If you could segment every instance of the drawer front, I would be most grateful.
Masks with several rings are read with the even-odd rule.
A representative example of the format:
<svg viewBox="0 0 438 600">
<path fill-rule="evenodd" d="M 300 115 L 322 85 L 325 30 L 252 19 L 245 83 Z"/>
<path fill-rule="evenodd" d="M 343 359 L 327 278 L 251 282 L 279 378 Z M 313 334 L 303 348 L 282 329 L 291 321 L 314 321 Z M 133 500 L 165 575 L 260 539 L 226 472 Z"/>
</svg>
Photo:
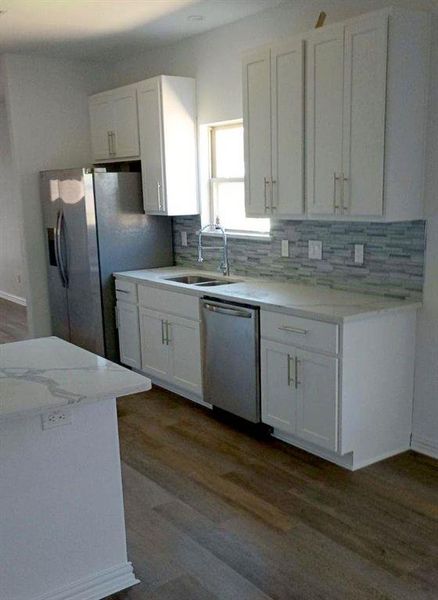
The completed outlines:
<svg viewBox="0 0 438 600">
<path fill-rule="evenodd" d="M 168 313 L 188 318 L 194 320 L 199 320 L 199 300 L 197 296 L 188 295 L 183 293 L 174 292 L 158 288 L 139 285 L 138 287 L 139 303 L 141 306 L 164 313 Z"/>
<path fill-rule="evenodd" d="M 116 296 L 117 300 L 132 303 L 137 303 L 137 285 L 134 283 L 126 280 L 120 279 L 115 279 L 115 286 Z"/>
<path fill-rule="evenodd" d="M 277 313 L 265 311 L 261 311 L 261 337 L 286 344 L 290 344 L 322 351 L 337 354 L 339 350 L 339 330 L 338 325 Z"/>
</svg>

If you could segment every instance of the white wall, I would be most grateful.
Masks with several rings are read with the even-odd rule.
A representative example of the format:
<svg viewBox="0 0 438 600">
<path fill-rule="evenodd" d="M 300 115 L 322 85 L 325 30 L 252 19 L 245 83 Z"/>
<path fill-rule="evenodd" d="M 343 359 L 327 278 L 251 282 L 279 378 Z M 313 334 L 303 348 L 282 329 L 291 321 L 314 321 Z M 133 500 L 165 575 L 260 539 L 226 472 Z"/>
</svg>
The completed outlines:
<svg viewBox="0 0 438 600">
<path fill-rule="evenodd" d="M 416 377 L 415 392 L 413 438 L 413 446 L 428 453 L 438 457 L 438 168 L 438 16 L 433 19 L 433 43 L 431 63 L 432 69 L 431 89 L 429 106 L 430 112 L 428 135 L 426 179 L 426 200 L 427 234 L 426 265 L 424 295 L 424 307 L 419 314 L 417 334 Z"/>
<path fill-rule="evenodd" d="M 198 89 L 198 110 L 199 124 L 242 117 L 240 54 L 245 50 L 312 28 L 320 9 L 328 13 L 328 23 L 391 4 L 411 8 L 430 8 L 433 4 L 429 1 L 414 0 L 404 1 L 334 0 L 330 2 L 310 0 L 301 0 L 289 6 L 284 5 L 170 46 L 152 50 L 129 60 L 123 60 L 115 65 L 114 84 L 119 85 L 132 82 L 162 73 L 172 75 L 196 76 Z M 414 441 L 425 450 L 427 446 L 438 455 L 438 198 L 438 116 L 436 108 L 438 104 L 438 44 L 437 39 L 438 25 L 435 17 L 433 33 L 435 41 L 434 54 L 431 62 L 433 71 L 433 84 L 431 92 L 428 152 L 427 191 L 428 239 L 424 304 L 424 308 L 419 314 L 414 421 Z"/>
<path fill-rule="evenodd" d="M 0 97 L 0 297 L 16 297 L 23 300 L 24 294 L 24 288 L 22 282 L 22 265 L 21 228 L 18 215 L 18 208 L 14 198 L 14 186 L 12 164 L 11 149 L 5 102 Z"/>
<path fill-rule="evenodd" d="M 39 195 L 39 170 L 62 168 L 88 165 L 91 161 L 87 96 L 109 86 L 109 68 L 93 64 L 34 56 L 16 55 L 3 55 L 2 62 L 6 103 L 9 119 L 13 159 L 17 176 L 17 188 L 15 194 L 23 235 L 25 256 L 24 260 L 30 329 L 32 336 L 50 335 L 50 323 L 46 271 L 46 265 L 41 206 Z"/>
</svg>

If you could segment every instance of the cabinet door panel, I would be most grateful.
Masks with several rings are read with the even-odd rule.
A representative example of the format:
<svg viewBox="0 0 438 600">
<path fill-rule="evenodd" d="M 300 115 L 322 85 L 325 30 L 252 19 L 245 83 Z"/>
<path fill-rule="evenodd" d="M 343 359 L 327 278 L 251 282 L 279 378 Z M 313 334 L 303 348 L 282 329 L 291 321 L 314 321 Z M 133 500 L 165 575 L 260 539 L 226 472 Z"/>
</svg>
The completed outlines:
<svg viewBox="0 0 438 600">
<path fill-rule="evenodd" d="M 262 340 L 261 345 L 261 365 L 262 399 L 261 403 L 262 411 L 262 421 L 287 433 L 295 434 L 296 418 L 296 393 L 294 382 L 290 380 L 291 358 L 291 349 L 287 346 Z"/>
<path fill-rule="evenodd" d="M 272 128 L 272 173 L 273 215 L 279 217 L 303 216 L 304 209 L 304 40 L 300 40 L 271 48 Z"/>
<path fill-rule="evenodd" d="M 250 217 L 262 217 L 270 213 L 271 146 L 271 116 L 270 93 L 270 50 L 263 50 L 248 56 L 243 63 L 243 109 L 245 153 L 245 195 L 246 215 Z"/>
<path fill-rule="evenodd" d="M 118 334 L 119 344 L 120 362 L 125 365 L 139 369 L 141 369 L 140 331 L 139 319 L 137 306 L 123 302 L 118 302 L 116 308 L 117 312 Z"/>
<path fill-rule="evenodd" d="M 102 94 L 91 98 L 90 97 L 89 106 L 91 134 L 92 152 L 93 160 L 100 160 L 110 158 L 110 146 L 108 134 L 113 130 L 114 117 L 113 110 L 113 105 L 110 94 Z"/>
<path fill-rule="evenodd" d="M 140 309 L 140 327 L 141 343 L 142 369 L 150 374 L 154 374 L 160 377 L 167 377 L 169 369 L 168 366 L 168 347 L 165 342 L 164 329 L 165 317 L 157 313 Z"/>
<path fill-rule="evenodd" d="M 116 90 L 113 95 L 114 111 L 115 152 L 117 157 L 131 157 L 139 155 L 139 140 L 136 89 L 131 87 L 127 89 Z"/>
<path fill-rule="evenodd" d="M 169 322 L 168 329 L 169 334 L 170 370 L 174 383 L 183 388 L 199 393 L 201 392 L 201 370 L 200 339 L 199 322 L 186 320 L 173 317 Z"/>
<path fill-rule="evenodd" d="M 339 202 L 340 188 L 339 181 L 334 177 L 339 177 L 342 170 L 342 119 L 344 26 L 340 26 L 315 32 L 307 39 L 307 101 L 306 105 L 307 121 L 306 137 L 307 147 L 307 200 L 309 213 L 317 215 L 333 215 Z"/>
<path fill-rule="evenodd" d="M 298 381 L 296 435 L 322 447 L 332 450 L 337 450 L 338 393 L 338 360 L 314 353 L 296 350 L 295 354 L 298 361 L 296 374 Z"/>
<path fill-rule="evenodd" d="M 362 19 L 356 23 L 346 26 L 345 37 L 344 131 L 343 166 L 345 177 L 343 199 L 344 211 L 352 215 L 374 216 L 383 215 L 384 140 L 385 133 L 386 77 L 388 23 L 386 14 Z"/>
<path fill-rule="evenodd" d="M 165 195 L 163 169 L 163 152 L 162 129 L 161 98 L 160 85 L 158 80 L 150 80 L 139 86 L 138 91 L 138 106 L 142 169 L 143 195 L 145 212 L 157 213 L 165 211 Z"/>
</svg>

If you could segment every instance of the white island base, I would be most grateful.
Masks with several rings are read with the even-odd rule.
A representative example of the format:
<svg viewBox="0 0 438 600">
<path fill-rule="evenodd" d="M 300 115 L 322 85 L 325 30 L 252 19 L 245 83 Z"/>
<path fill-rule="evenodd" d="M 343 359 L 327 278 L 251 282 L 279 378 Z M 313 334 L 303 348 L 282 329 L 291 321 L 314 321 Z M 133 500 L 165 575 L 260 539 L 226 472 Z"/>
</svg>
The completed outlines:
<svg viewBox="0 0 438 600">
<path fill-rule="evenodd" d="M 12 344 L 0 347 L 0 397 L 7 414 L 0 415 L 0 594 L 1 600 L 98 600 L 138 583 L 127 557 L 117 420 L 115 398 L 108 398 L 108 388 L 100 395 L 96 392 L 110 382 L 110 387 L 124 386 L 132 392 L 151 387 L 147 379 L 66 344 L 84 364 L 70 370 L 69 389 L 63 381 L 61 393 L 59 385 L 50 403 L 58 404 L 56 413 L 52 407 L 38 409 L 29 396 L 28 412 L 21 406 L 22 412 L 11 414 L 11 393 L 21 390 L 20 401 L 33 385 L 38 396 L 40 384 L 51 388 L 55 378 L 61 379 L 68 370 L 61 368 L 50 371 L 34 368 L 18 372 L 6 352 L 6 346 L 20 346 Z M 71 391 L 82 386 L 92 371 L 96 398 L 80 393 L 75 400 Z M 63 414 L 66 422 L 58 427 L 47 421 L 49 415 Z M 52 344 L 56 363 L 56 349 L 65 343 L 50 337 L 46 342 Z M 83 366 L 84 373 L 78 386 L 71 380 L 78 376 Z M 25 344 L 36 351 L 36 340 Z M 85 366 L 88 360 L 95 361 L 95 367 Z M 38 360 L 38 351 L 29 361 Z M 71 396 L 69 400 L 60 399 L 61 395 Z M 58 362 L 67 358 L 58 354 Z"/>
</svg>

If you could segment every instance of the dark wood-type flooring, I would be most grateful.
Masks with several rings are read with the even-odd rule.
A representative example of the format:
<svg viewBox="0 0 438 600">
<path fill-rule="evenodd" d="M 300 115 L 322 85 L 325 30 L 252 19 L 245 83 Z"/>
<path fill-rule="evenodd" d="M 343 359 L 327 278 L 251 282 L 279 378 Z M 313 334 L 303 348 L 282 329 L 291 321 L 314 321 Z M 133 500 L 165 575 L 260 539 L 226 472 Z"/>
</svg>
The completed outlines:
<svg viewBox="0 0 438 600">
<path fill-rule="evenodd" d="M 247 600 L 379 599 L 408 600 L 438 599 L 438 463 L 432 459 L 410 452 L 353 473 L 277 441 L 257 439 L 215 419 L 209 411 L 156 387 L 152 392 L 124 398 L 118 401 L 129 556 L 142 583 L 114 596 L 112 600 Z"/>
<path fill-rule="evenodd" d="M 0 298 L 0 344 L 5 343 L 23 340 L 28 338 L 27 317 L 26 308 L 15 303 Z"/>
</svg>

